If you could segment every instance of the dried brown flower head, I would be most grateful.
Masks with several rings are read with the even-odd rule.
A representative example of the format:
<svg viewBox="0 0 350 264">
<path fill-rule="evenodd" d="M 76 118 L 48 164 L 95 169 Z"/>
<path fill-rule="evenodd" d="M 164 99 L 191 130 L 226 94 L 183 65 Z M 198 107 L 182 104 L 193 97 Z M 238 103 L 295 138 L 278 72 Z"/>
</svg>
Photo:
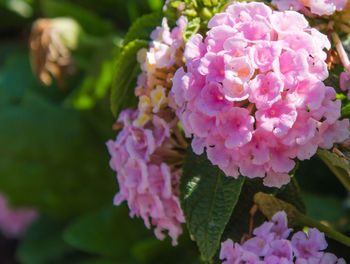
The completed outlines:
<svg viewBox="0 0 350 264">
<path fill-rule="evenodd" d="M 55 78 L 58 84 L 62 88 L 65 84 L 64 79 L 66 75 L 70 75 L 74 73 L 75 67 L 71 57 L 71 51 L 64 42 L 62 36 L 62 31 L 57 26 L 57 19 L 56 21 L 49 19 L 39 19 L 34 22 L 31 33 L 30 39 L 31 63 L 34 74 L 38 77 L 43 84 L 48 85 L 52 84 L 52 77 Z"/>
</svg>

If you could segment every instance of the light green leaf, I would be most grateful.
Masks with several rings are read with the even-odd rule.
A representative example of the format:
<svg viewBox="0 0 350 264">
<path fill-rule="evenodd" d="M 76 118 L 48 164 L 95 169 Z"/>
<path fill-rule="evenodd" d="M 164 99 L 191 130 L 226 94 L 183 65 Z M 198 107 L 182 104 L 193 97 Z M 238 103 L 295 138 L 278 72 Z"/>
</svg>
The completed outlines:
<svg viewBox="0 0 350 264">
<path fill-rule="evenodd" d="M 226 176 L 217 166 L 213 166 L 206 157 L 206 154 L 199 156 L 195 154 L 189 149 L 185 159 L 183 176 L 181 184 L 181 204 L 186 220 L 187 225 L 190 233 L 196 241 L 202 255 L 207 261 L 213 257 L 219 246 L 221 236 L 236 204 L 238 200 L 244 180 L 243 176 L 236 179 Z"/>
<path fill-rule="evenodd" d="M 135 40 L 128 43 L 124 48 L 117 62 L 114 81 L 111 92 L 111 110 L 115 117 L 118 115 L 121 110 L 132 105 L 136 103 L 136 98 L 134 95 L 134 90 L 136 82 L 136 74 L 140 71 L 140 67 L 137 61 L 137 53 L 140 49 L 148 46 L 148 42 L 144 40 Z"/>
</svg>

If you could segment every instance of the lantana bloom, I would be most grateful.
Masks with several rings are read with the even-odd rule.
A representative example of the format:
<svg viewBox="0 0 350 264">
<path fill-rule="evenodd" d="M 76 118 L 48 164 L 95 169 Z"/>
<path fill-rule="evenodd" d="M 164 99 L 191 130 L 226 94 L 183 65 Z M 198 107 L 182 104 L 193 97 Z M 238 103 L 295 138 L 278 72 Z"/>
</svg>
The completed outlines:
<svg viewBox="0 0 350 264">
<path fill-rule="evenodd" d="M 0 193 L 0 230 L 2 234 L 9 238 L 19 238 L 26 232 L 28 228 L 37 217 L 38 215 L 36 211 L 32 209 L 20 208 L 17 209 L 11 208 L 9 206 L 4 195 Z"/>
<path fill-rule="evenodd" d="M 328 245 L 325 239 L 325 235 L 315 228 L 312 228 L 307 231 L 307 234 L 301 231 L 294 233 L 289 240 L 292 229 L 288 228 L 287 221 L 287 217 L 285 212 L 282 211 L 277 213 L 273 216 L 272 221 L 264 223 L 253 231 L 253 237 L 241 243 L 234 243 L 230 238 L 221 244 L 220 259 L 225 260 L 222 264 L 235 264 L 239 263 L 260 264 L 306 264 L 310 263 L 317 264 L 346 264 L 345 259 L 337 258 L 333 253 L 324 252 Z"/>
<path fill-rule="evenodd" d="M 147 228 L 155 227 L 154 232 L 157 238 L 161 240 L 165 238 L 164 231 L 167 231 L 175 246 L 178 237 L 182 232 L 181 224 L 185 221 L 180 205 L 179 196 L 179 181 L 182 174 L 182 164 L 187 143 L 177 127 L 178 120 L 173 109 L 169 107 L 169 101 L 168 94 L 171 87 L 171 79 L 177 68 L 182 65 L 182 53 L 184 46 L 184 42 L 182 38 L 182 32 L 187 23 L 186 17 L 180 17 L 175 28 L 171 32 L 165 18 L 161 26 L 155 29 L 151 35 L 152 40 L 149 49 L 143 49 L 139 51 L 138 56 L 142 71 L 138 78 L 138 84 L 134 91 L 139 100 L 137 110 L 129 109 L 121 112 L 116 124 L 116 128 L 122 128 L 115 141 L 111 140 L 106 143 L 111 156 L 110 167 L 117 172 L 117 177 L 119 185 L 119 192 L 115 195 L 114 204 L 119 205 L 122 201 L 127 201 L 131 217 L 142 217 Z"/>
<path fill-rule="evenodd" d="M 297 11 L 305 9 L 306 7 L 310 8 L 311 13 L 314 14 L 321 16 L 326 15 L 332 15 L 334 12 L 343 10 L 347 3 L 347 0 L 272 0 L 272 4 L 276 5 L 277 6 L 279 10 L 283 11 L 291 9 Z"/>
<path fill-rule="evenodd" d="M 201 154 L 206 148 L 208 158 L 214 165 L 218 165 L 228 176 L 237 177 L 241 174 L 250 178 L 262 177 L 266 186 L 280 187 L 290 181 L 289 173 L 295 166 L 295 159 L 304 160 L 314 155 L 318 147 L 331 148 L 335 142 L 341 142 L 349 137 L 349 119 L 339 121 L 341 102 L 336 99 L 336 92 L 332 87 L 326 86 L 323 82 L 328 76 L 327 66 L 325 60 L 327 56 L 324 49 L 330 49 L 330 44 L 326 36 L 310 27 L 304 16 L 294 11 L 274 11 L 263 3 L 232 2 L 223 13 L 216 14 L 208 23 L 209 30 L 205 39 L 199 34 L 193 35 L 186 44 L 184 55 L 186 62 L 185 67 L 179 68 L 174 76 L 172 91 L 177 107 L 176 111 L 187 137 L 193 136 L 192 147 L 197 154 Z"/>
</svg>

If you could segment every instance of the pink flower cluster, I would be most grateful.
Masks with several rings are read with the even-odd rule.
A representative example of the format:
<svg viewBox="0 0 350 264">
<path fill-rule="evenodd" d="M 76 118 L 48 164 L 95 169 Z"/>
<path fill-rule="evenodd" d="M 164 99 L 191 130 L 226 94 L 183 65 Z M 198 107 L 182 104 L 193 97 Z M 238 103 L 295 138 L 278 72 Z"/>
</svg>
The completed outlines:
<svg viewBox="0 0 350 264">
<path fill-rule="evenodd" d="M 165 238 L 163 231 L 167 231 L 176 246 L 178 237 L 182 232 L 181 224 L 185 221 L 180 205 L 179 196 L 179 181 L 182 174 L 182 165 L 187 144 L 177 127 L 178 120 L 172 108 L 168 104 L 169 100 L 168 95 L 171 85 L 171 79 L 177 68 L 182 65 L 182 55 L 184 44 L 182 37 L 182 32 L 188 21 L 182 16 L 177 22 L 177 26 L 171 32 L 164 18 L 162 26 L 155 29 L 151 35 L 152 40 L 149 49 L 139 50 L 138 57 L 142 71 L 138 79 L 138 85 L 135 90 L 135 94 L 139 99 L 138 110 L 125 110 L 119 116 L 116 128 L 122 128 L 115 141 L 108 141 L 107 146 L 111 156 L 110 167 L 117 172 L 117 177 L 119 185 L 119 191 L 115 197 L 114 204 L 119 205 L 122 201 L 127 201 L 131 217 L 137 216 L 143 218 L 145 225 L 149 228 L 156 226 L 154 232 L 157 238 L 161 240 Z"/>
<path fill-rule="evenodd" d="M 155 227 L 155 235 L 160 239 L 164 238 L 163 230 L 168 230 L 170 235 L 173 239 L 173 243 L 176 244 L 177 237 L 182 233 L 181 223 L 185 221 L 180 207 L 178 187 L 181 170 L 166 164 L 166 159 L 176 159 L 179 155 L 167 147 L 172 145 L 169 128 L 163 120 L 155 116 L 152 123 L 148 123 L 146 127 L 137 127 L 131 124 L 137 115 L 137 111 L 129 110 L 125 110 L 120 114 L 119 121 L 123 123 L 123 129 L 118 135 L 116 141 L 109 140 L 107 144 L 111 157 L 110 164 L 111 168 L 117 172 L 117 177 L 119 185 L 119 192 L 115 197 L 114 203 L 118 205 L 123 201 L 127 201 L 130 209 L 130 216 L 142 217 L 147 227 L 150 228 L 152 223 Z"/>
<path fill-rule="evenodd" d="M 4 195 L 0 194 L 0 229 L 2 234 L 9 238 L 18 238 L 22 236 L 26 232 L 28 228 L 37 217 L 37 212 L 31 209 L 13 209 L 9 208 L 6 200 Z"/>
<path fill-rule="evenodd" d="M 206 149 L 208 158 L 214 165 L 218 165 L 228 176 L 236 177 L 240 174 L 251 178 L 262 177 L 265 185 L 279 187 L 289 182 L 289 173 L 295 166 L 294 159 L 305 160 L 314 155 L 318 147 L 331 148 L 335 142 L 340 142 L 349 137 L 349 120 L 339 121 L 341 102 L 336 99 L 336 91 L 331 87 L 325 86 L 323 82 L 328 76 L 327 66 L 325 62 L 326 54 L 323 49 L 331 46 L 326 36 L 310 27 L 304 16 L 294 11 L 273 11 L 263 3 L 253 3 L 235 2 L 228 6 L 225 12 L 216 14 L 208 23 L 209 30 L 204 42 L 199 34 L 193 35 L 186 44 L 184 55 L 186 59 L 186 67 L 178 69 L 174 76 L 172 91 L 177 107 L 177 113 L 187 137 L 193 135 L 192 148 L 198 155 Z"/>
<path fill-rule="evenodd" d="M 310 8 L 312 14 L 321 15 L 319 16 L 328 15 L 332 15 L 334 12 L 343 10 L 347 3 L 347 0 L 272 0 L 272 4 L 276 5 L 277 6 L 279 10 L 283 11 L 291 9 L 297 11 L 301 10 L 302 12 L 306 7 Z"/>
<path fill-rule="evenodd" d="M 242 243 L 241 245 L 237 243 L 233 244 L 233 241 L 229 239 L 221 244 L 220 259 L 225 259 L 224 264 L 248 263 L 251 264 L 306 264 L 310 263 L 317 264 L 347 264 L 343 258 L 338 259 L 334 254 L 322 252 L 328 247 L 324 234 L 314 228 L 309 229 L 307 234 L 300 231 L 294 234 L 290 240 L 287 240 L 292 230 L 287 227 L 287 218 L 285 212 L 278 212 L 273 217 L 271 222 L 266 222 L 259 227 L 255 229 L 253 233 L 255 236 Z"/>
</svg>

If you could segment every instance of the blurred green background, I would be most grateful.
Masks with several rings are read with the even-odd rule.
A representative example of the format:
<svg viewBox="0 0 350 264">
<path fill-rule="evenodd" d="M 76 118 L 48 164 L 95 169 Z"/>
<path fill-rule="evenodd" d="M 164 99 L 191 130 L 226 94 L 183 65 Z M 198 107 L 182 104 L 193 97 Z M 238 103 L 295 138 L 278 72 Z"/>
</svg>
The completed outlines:
<svg viewBox="0 0 350 264">
<path fill-rule="evenodd" d="M 164 2 L 160 0 L 0 0 L 0 192 L 5 193 L 12 206 L 34 208 L 40 211 L 40 216 L 21 240 L 8 240 L 0 234 L 0 264 L 22 263 L 27 264 L 129 264 L 200 263 L 198 250 L 185 231 L 180 239 L 178 247 L 172 247 L 169 237 L 163 242 L 157 240 L 151 231 L 147 230 L 140 219 L 129 219 L 127 206 L 113 207 L 112 202 L 117 189 L 115 174 L 109 167 L 109 156 L 104 142 L 115 137 L 116 133 L 112 128 L 114 119 L 110 111 L 109 90 L 113 81 L 114 67 L 125 35 L 132 22 L 144 14 L 161 11 Z M 79 28 L 78 45 L 71 50 L 71 58 L 74 63 L 74 73 L 63 77 L 61 82 L 53 79 L 49 86 L 44 86 L 33 73 L 30 62 L 29 40 L 33 23 L 39 18 L 63 18 L 73 19 Z M 309 215 L 349 234 L 350 226 L 350 203 L 346 192 L 327 168 L 316 157 L 300 165 L 297 176 L 302 189 Z M 348 250 L 331 242 L 329 248 L 340 256 Z"/>
<path fill-rule="evenodd" d="M 170 238 L 163 242 L 158 241 L 150 230 L 147 230 L 141 220 L 129 218 L 127 206 L 113 207 L 113 197 L 117 190 L 115 174 L 109 167 L 109 155 L 105 146 L 106 141 L 115 137 L 116 132 L 112 130 L 114 119 L 110 111 L 109 100 L 109 91 L 113 78 L 114 65 L 120 51 L 122 40 L 132 22 L 144 14 L 162 10 L 163 2 L 159 0 L 69 0 L 0 0 L 0 157 L 0 191 L 5 193 L 12 206 L 35 208 L 42 213 L 21 241 L 9 240 L 0 235 L 0 264 L 20 263 L 27 264 L 75 263 L 90 264 L 162 263 L 195 263 L 198 259 L 198 253 L 193 243 L 189 241 L 188 235 L 182 235 L 180 247 L 172 248 Z M 78 45 L 71 53 L 75 69 L 74 74 L 65 76 L 63 86 L 53 79 L 51 85 L 45 86 L 34 76 L 30 63 L 29 40 L 33 22 L 40 18 L 58 18 L 69 17 L 79 24 L 80 32 Z"/>
</svg>

